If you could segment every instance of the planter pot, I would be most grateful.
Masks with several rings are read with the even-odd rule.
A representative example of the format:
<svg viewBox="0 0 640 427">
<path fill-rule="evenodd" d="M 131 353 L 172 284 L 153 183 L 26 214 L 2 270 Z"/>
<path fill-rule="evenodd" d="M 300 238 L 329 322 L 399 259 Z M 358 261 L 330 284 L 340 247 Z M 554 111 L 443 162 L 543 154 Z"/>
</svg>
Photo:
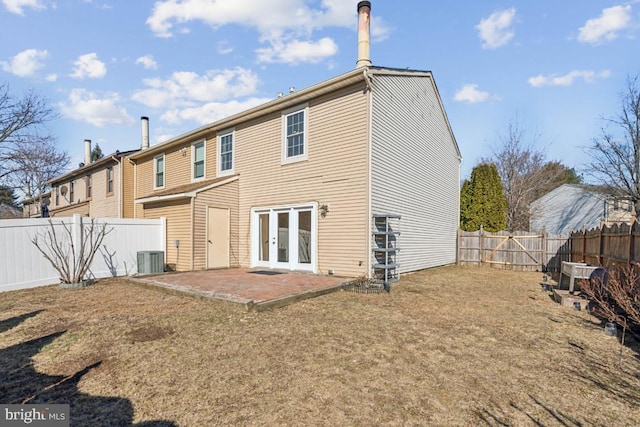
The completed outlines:
<svg viewBox="0 0 640 427">
<path fill-rule="evenodd" d="M 59 287 L 63 289 L 74 289 L 81 288 L 85 287 L 89 285 L 89 281 L 85 280 L 77 283 L 60 283 Z"/>
<path fill-rule="evenodd" d="M 605 324 L 605 334 L 608 336 L 617 336 L 617 325 L 614 323 L 609 322 Z"/>
</svg>

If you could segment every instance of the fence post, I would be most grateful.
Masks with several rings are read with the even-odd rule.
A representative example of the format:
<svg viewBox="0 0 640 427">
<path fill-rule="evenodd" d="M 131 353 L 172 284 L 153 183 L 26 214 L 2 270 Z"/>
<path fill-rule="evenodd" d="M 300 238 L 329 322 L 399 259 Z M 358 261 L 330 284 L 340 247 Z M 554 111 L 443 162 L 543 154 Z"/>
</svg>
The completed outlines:
<svg viewBox="0 0 640 427">
<path fill-rule="evenodd" d="M 458 228 L 457 235 L 456 261 L 456 265 L 460 265 L 461 250 L 462 238 L 462 232 L 461 228 Z"/>
<path fill-rule="evenodd" d="M 479 255 L 480 265 L 482 265 L 483 256 L 484 240 L 483 238 L 484 232 L 483 226 L 481 224 L 479 231 Z"/>
<path fill-rule="evenodd" d="M 604 257 L 603 250 L 604 252 L 603 245 L 603 236 L 604 224 L 601 223 L 599 230 L 599 235 L 598 256 L 598 263 L 601 267 L 603 264 Z"/>
<path fill-rule="evenodd" d="M 542 239 L 541 244 L 540 268 L 541 272 L 545 270 L 545 266 L 547 263 L 547 255 L 549 251 L 547 246 L 548 244 L 548 237 L 547 233 L 546 228 L 547 227 L 543 226 L 541 232 L 542 235 L 541 238 Z"/>
<path fill-rule="evenodd" d="M 77 256 L 80 252 L 83 242 L 82 235 L 83 237 L 83 229 L 82 219 L 79 214 L 74 214 L 72 218 L 71 230 L 72 232 L 72 243 L 75 249 L 72 253 L 74 256 L 72 261 L 73 265 L 73 272 L 77 271 L 78 261 Z"/>
</svg>

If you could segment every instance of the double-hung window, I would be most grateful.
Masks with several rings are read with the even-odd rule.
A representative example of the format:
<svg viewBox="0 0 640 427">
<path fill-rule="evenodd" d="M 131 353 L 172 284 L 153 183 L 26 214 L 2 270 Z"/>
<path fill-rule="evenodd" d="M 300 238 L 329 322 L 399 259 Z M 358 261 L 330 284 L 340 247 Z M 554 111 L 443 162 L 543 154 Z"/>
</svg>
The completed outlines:
<svg viewBox="0 0 640 427">
<path fill-rule="evenodd" d="M 92 197 L 92 177 L 89 173 L 89 175 L 87 175 L 85 179 L 86 181 L 86 198 L 89 199 Z"/>
<path fill-rule="evenodd" d="M 218 135 L 218 166 L 217 171 L 219 176 L 233 173 L 234 167 L 234 131 L 227 131 L 229 132 L 222 133 Z"/>
<path fill-rule="evenodd" d="M 287 111 L 283 115 L 283 163 L 307 159 L 308 144 L 307 131 L 307 124 L 308 108 L 305 106 L 296 109 Z"/>
<path fill-rule="evenodd" d="M 204 178 L 205 174 L 205 142 L 203 141 L 192 144 L 192 160 L 193 164 L 192 169 L 193 170 L 192 175 L 193 180 L 198 180 Z"/>
<path fill-rule="evenodd" d="M 107 194 L 112 194 L 114 189 L 114 178 L 113 167 L 111 166 L 106 169 L 107 179 Z"/>
<path fill-rule="evenodd" d="M 164 154 L 155 157 L 154 164 L 154 188 L 156 189 L 164 187 L 164 169 L 165 169 L 164 165 L 165 161 Z"/>
</svg>

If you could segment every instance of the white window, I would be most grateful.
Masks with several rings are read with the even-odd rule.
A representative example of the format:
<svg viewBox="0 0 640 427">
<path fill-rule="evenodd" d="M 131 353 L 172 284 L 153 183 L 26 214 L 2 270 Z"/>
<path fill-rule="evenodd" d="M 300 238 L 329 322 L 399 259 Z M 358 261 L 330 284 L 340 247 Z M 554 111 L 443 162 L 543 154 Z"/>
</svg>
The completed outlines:
<svg viewBox="0 0 640 427">
<path fill-rule="evenodd" d="M 307 159 L 308 144 L 307 143 L 307 116 L 308 109 L 307 106 L 288 111 L 283 114 L 283 154 L 282 159 L 283 163 L 287 163 Z"/>
<path fill-rule="evenodd" d="M 222 133 L 218 135 L 218 154 L 217 171 L 218 175 L 225 175 L 233 173 L 234 169 L 234 131 L 227 131 L 229 132 Z"/>
<path fill-rule="evenodd" d="M 164 186 L 164 169 L 165 169 L 164 165 L 165 161 L 164 154 L 155 157 L 154 162 L 154 189 L 163 188 Z"/>
<path fill-rule="evenodd" d="M 204 178 L 205 174 L 205 142 L 203 141 L 192 144 L 192 176 L 193 180 L 198 180 Z"/>
</svg>

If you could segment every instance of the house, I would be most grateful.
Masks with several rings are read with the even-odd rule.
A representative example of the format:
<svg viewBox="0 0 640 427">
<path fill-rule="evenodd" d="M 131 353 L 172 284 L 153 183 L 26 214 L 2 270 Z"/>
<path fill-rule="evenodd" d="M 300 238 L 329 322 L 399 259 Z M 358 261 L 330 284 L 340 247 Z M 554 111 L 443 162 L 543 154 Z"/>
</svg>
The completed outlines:
<svg viewBox="0 0 640 427">
<path fill-rule="evenodd" d="M 541 197 L 530 204 L 530 230 L 539 231 L 543 229 L 552 234 L 563 234 L 584 228 L 588 229 L 604 225 L 612 225 L 616 223 L 629 223 L 635 218 L 633 202 L 627 199 L 613 196 L 600 187 L 588 185 L 564 184 Z"/>
<path fill-rule="evenodd" d="M 370 276 L 378 260 L 374 255 L 374 216 L 390 214 L 401 223 L 399 271 L 406 272 L 455 262 L 457 229 L 459 224 L 459 189 L 461 156 L 431 72 L 371 66 L 368 56 L 368 26 L 360 25 L 358 68 L 307 88 L 277 98 L 265 104 L 204 126 L 131 155 L 130 159 L 135 165 L 135 216 L 139 218 L 166 217 L 167 231 L 166 262 L 180 271 L 241 266 L 305 271 L 346 276 Z M 368 23 L 370 2 L 358 4 L 360 22 Z M 397 222 L 392 233 L 397 234 Z"/>
<path fill-rule="evenodd" d="M 45 212 L 45 218 L 48 213 L 48 209 L 50 202 L 51 193 L 52 192 L 48 191 L 41 194 L 33 196 L 27 193 L 25 198 L 22 203 L 22 216 L 25 218 L 38 218 L 42 217 L 43 209 Z"/>
<path fill-rule="evenodd" d="M 117 151 L 91 163 L 91 140 L 85 140 L 85 162 L 80 164 L 79 168 L 46 182 L 51 188 L 51 194 L 49 206 L 49 213 L 51 217 L 61 216 L 65 217 L 77 214 L 82 216 L 101 217 L 130 218 L 134 217 L 133 192 L 134 179 L 133 174 L 134 167 L 128 160 L 128 156 L 136 153 L 139 149 L 122 152 Z"/>
</svg>

